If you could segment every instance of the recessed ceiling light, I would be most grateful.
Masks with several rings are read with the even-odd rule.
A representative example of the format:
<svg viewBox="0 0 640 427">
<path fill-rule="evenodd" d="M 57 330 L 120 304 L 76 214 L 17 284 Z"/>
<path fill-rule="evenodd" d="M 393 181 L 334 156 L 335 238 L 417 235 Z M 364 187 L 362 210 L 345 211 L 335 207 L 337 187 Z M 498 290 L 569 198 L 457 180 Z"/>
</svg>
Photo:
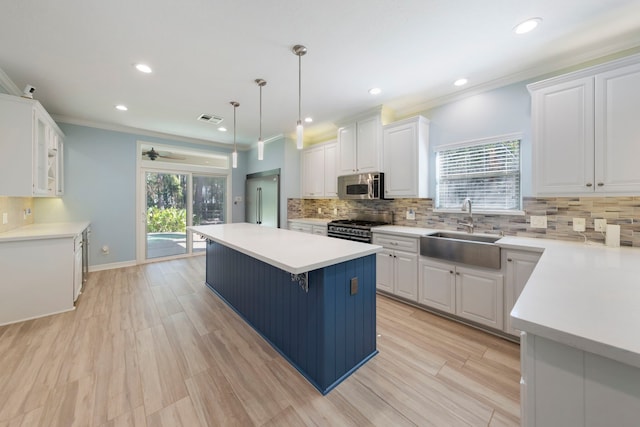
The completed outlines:
<svg viewBox="0 0 640 427">
<path fill-rule="evenodd" d="M 227 130 L 227 128 L 223 126 L 219 127 L 218 126 L 218 130 L 222 132 L 226 132 Z"/>
<path fill-rule="evenodd" d="M 369 94 L 373 95 L 377 95 L 381 93 L 381 89 L 376 87 L 369 89 Z"/>
<path fill-rule="evenodd" d="M 529 32 L 533 30 L 539 26 L 542 22 L 542 18 L 536 17 L 537 18 L 532 18 L 525 21 L 519 24 L 513 29 L 514 33 L 519 34 L 524 34 Z"/>
<path fill-rule="evenodd" d="M 140 64 L 136 64 L 135 66 L 137 70 L 143 73 L 151 73 L 152 71 L 152 70 L 149 66 L 145 64 L 139 63 Z"/>
<path fill-rule="evenodd" d="M 461 78 L 457 80 L 454 83 L 455 86 L 462 86 L 467 84 L 468 82 L 469 81 L 465 78 Z"/>
<path fill-rule="evenodd" d="M 128 109 L 128 107 L 124 105 L 120 104 L 121 105 L 116 105 L 115 108 L 120 111 L 127 111 Z"/>
<path fill-rule="evenodd" d="M 313 121 L 314 120 L 310 117 L 307 117 L 303 120 L 307 123 L 312 123 Z"/>
</svg>

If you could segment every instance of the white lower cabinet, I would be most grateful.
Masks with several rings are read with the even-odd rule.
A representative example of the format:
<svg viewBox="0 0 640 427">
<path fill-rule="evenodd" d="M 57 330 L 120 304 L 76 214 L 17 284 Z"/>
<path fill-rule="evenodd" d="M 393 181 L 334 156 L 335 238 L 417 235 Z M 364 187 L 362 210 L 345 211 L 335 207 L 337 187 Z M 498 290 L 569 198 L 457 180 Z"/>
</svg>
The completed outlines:
<svg viewBox="0 0 640 427">
<path fill-rule="evenodd" d="M 482 269 L 463 267 L 454 264 L 434 260 L 423 256 L 420 260 L 420 284 L 419 303 L 496 329 L 503 329 L 503 289 L 504 283 L 502 274 Z"/>
<path fill-rule="evenodd" d="M 505 270 L 506 277 L 505 278 L 505 313 L 504 332 L 516 336 L 521 333 L 511 325 L 511 320 L 510 313 L 513 308 L 525 285 L 534 270 L 542 253 L 516 250 L 503 250 L 503 265 L 506 265 Z"/>
<path fill-rule="evenodd" d="M 638 427 L 640 417 L 640 368 L 629 365 L 526 332 L 521 339 L 522 378 L 521 383 L 521 415 L 522 425 L 528 427 L 545 427 L 549 426 L 580 427 L 612 426 L 621 427 Z"/>
<path fill-rule="evenodd" d="M 420 283 L 419 302 L 427 306 L 435 308 L 448 313 L 455 314 L 455 307 L 456 303 L 455 294 L 455 267 L 446 263 L 434 261 L 423 257 L 420 260 Z"/>
<path fill-rule="evenodd" d="M 456 267 L 456 315 L 496 329 L 503 329 L 503 289 L 504 283 L 502 274 L 493 273 L 464 267 Z"/>
<path fill-rule="evenodd" d="M 327 236 L 327 225 L 323 223 L 321 224 L 317 224 L 306 222 L 302 222 L 294 220 L 288 220 L 288 229 L 291 230 L 311 234 L 322 235 Z"/>
<path fill-rule="evenodd" d="M 373 240 L 373 244 L 381 245 L 384 249 L 376 254 L 376 285 L 377 289 L 381 290 L 414 302 L 418 300 L 418 238 L 374 234 Z"/>
</svg>

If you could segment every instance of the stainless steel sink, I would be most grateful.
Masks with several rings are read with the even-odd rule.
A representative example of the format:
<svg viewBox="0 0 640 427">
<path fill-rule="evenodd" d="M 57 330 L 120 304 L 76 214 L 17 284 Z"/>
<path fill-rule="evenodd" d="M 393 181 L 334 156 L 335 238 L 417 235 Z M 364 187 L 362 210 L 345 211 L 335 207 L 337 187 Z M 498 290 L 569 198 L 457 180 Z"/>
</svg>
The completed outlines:
<svg viewBox="0 0 640 427">
<path fill-rule="evenodd" d="M 455 262 L 488 268 L 501 269 L 501 248 L 494 243 L 502 237 L 498 236 L 493 236 L 446 232 L 437 232 L 432 234 L 421 237 L 420 246 L 420 251 L 421 255 L 445 260 Z"/>
</svg>

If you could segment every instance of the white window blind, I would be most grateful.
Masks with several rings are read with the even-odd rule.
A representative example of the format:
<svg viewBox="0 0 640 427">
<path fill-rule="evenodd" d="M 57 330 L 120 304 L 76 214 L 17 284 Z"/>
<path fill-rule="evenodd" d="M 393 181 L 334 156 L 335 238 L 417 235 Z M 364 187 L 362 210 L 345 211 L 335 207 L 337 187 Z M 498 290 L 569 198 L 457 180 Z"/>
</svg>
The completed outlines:
<svg viewBox="0 0 640 427">
<path fill-rule="evenodd" d="M 465 198 L 471 198 L 474 209 L 495 210 L 521 210 L 520 169 L 520 139 L 513 140 L 477 144 L 438 151 L 436 159 L 436 208 L 445 209 L 460 209 Z"/>
</svg>

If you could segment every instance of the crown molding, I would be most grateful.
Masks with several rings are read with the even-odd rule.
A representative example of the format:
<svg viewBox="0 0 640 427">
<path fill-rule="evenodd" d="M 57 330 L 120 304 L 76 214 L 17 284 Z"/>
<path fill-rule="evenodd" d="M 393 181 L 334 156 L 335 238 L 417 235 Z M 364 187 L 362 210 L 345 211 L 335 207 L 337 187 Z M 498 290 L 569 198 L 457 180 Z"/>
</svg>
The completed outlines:
<svg viewBox="0 0 640 427">
<path fill-rule="evenodd" d="M 22 92 L 2 69 L 0 67 L 0 85 L 8 94 L 17 96 L 21 96 Z"/>
<path fill-rule="evenodd" d="M 233 148 L 233 144 L 226 144 L 215 141 L 211 141 L 188 137 L 167 133 L 153 131 L 127 126 L 92 121 L 61 115 L 52 115 L 52 118 L 57 122 L 100 129 L 137 135 L 142 136 L 153 137 L 191 143 L 210 147 L 223 148 L 229 150 Z M 243 144 L 238 144 L 238 151 L 248 151 L 251 147 Z"/>
<path fill-rule="evenodd" d="M 594 49 L 574 55 L 548 61 L 532 68 L 487 82 L 456 93 L 431 99 L 419 104 L 395 109 L 397 118 L 409 117 L 439 106 L 502 87 L 521 82 L 530 82 L 545 79 L 578 70 L 635 54 L 640 52 L 639 39 L 610 46 L 605 46 L 599 49 Z"/>
</svg>

